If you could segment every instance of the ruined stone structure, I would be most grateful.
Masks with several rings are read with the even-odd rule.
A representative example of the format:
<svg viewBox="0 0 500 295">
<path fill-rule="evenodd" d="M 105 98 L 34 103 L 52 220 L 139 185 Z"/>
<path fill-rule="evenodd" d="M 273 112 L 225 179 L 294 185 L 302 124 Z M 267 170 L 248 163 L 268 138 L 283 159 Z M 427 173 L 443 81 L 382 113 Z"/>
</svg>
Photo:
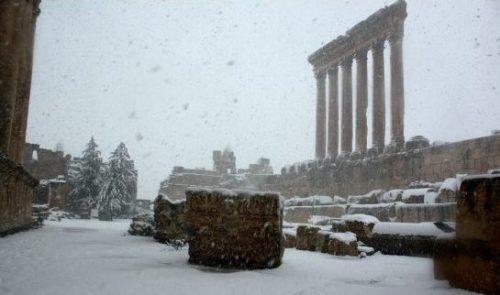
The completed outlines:
<svg viewBox="0 0 500 295">
<path fill-rule="evenodd" d="M 203 186 L 209 188 L 221 187 L 231 189 L 266 190 L 269 184 L 273 182 L 273 178 L 276 177 L 270 164 L 270 160 L 266 158 L 261 158 L 254 164 L 250 164 L 247 169 L 240 169 L 236 170 L 236 158 L 233 152 L 226 150 L 224 152 L 218 151 L 213 151 L 214 170 L 198 169 L 188 169 L 181 166 L 176 166 L 168 178 L 161 183 L 159 194 L 164 195 L 173 200 L 185 199 L 185 192 L 187 188 Z"/>
<path fill-rule="evenodd" d="M 234 152 L 233 152 L 228 149 L 223 150 L 225 151 L 213 151 L 213 156 L 214 168 L 213 170 L 220 174 L 235 174 L 236 172 L 236 157 L 234 156 Z"/>
<path fill-rule="evenodd" d="M 31 223 L 31 205 L 34 187 L 39 183 L 21 165 L 25 143 L 30 91 L 34 37 L 36 20 L 39 13 L 39 0 L 6 0 L 0 2 L 0 136 L 0 235 L 20 229 L 29 227 Z"/>
<path fill-rule="evenodd" d="M 57 207 L 62 209 L 66 207 L 68 195 L 70 190 L 70 186 L 68 182 L 68 172 L 71 161 L 71 155 L 66 155 L 61 151 L 54 151 L 42 148 L 37 144 L 26 143 L 23 158 L 23 165 L 28 172 L 40 181 L 40 184 L 35 191 L 33 203 L 38 204 L 48 204 L 49 208 Z"/>
<path fill-rule="evenodd" d="M 373 137 L 373 150 L 378 153 L 383 151 L 385 143 L 385 104 L 384 43 L 389 40 L 390 48 L 390 65 L 391 87 L 390 91 L 391 121 L 391 144 L 392 150 L 401 150 L 404 146 L 404 90 L 402 44 L 404 29 L 404 21 L 407 15 L 405 2 L 401 0 L 392 5 L 380 10 L 348 31 L 315 52 L 309 57 L 309 61 L 313 66 L 317 87 L 316 142 L 316 159 L 336 158 L 338 154 L 339 131 L 340 131 L 340 153 L 349 156 L 352 152 L 353 129 L 352 64 L 355 59 L 357 68 L 356 83 L 355 153 L 363 155 L 367 153 L 367 121 L 366 114 L 368 102 L 367 75 L 367 55 L 370 50 L 373 58 Z M 341 102 L 341 114 L 342 122 L 339 130 L 339 98 Z M 328 110 L 327 109 L 326 85 L 325 81 L 327 76 L 329 89 L 328 94 Z M 339 87 L 338 77 L 339 67 L 341 74 L 341 82 Z M 326 121 L 328 111 L 328 123 Z"/>
<path fill-rule="evenodd" d="M 434 262 L 435 278 L 448 280 L 451 286 L 488 294 L 500 294 L 500 288 L 500 231 L 499 225 L 500 221 L 500 175 L 489 175 L 471 176 L 465 179 L 461 184 L 458 204 L 456 230 L 456 235 L 452 235 L 439 239 L 435 248 Z"/>
<path fill-rule="evenodd" d="M 270 164 L 270 160 L 266 158 L 259 158 L 255 164 L 250 164 L 248 168 L 249 169 L 238 169 L 238 174 L 246 173 L 255 174 L 273 174 L 273 169 Z"/>
<path fill-rule="evenodd" d="M 281 263 L 284 250 L 284 244 L 282 234 L 282 212 L 279 195 L 274 193 L 232 191 L 223 190 L 188 189 L 186 193 L 186 218 L 189 237 L 189 259 L 191 263 L 222 267 L 251 268 L 271 268 L 278 267 Z"/>
<path fill-rule="evenodd" d="M 334 165 L 323 162 L 313 162 L 306 164 L 293 166 L 288 169 L 282 169 L 281 175 L 274 183 L 269 185 L 268 189 L 281 192 L 284 196 L 335 195 L 346 197 L 350 195 L 361 195 L 376 189 L 383 189 L 387 191 L 391 189 L 405 187 L 412 182 L 420 180 L 435 182 L 440 182 L 450 177 L 454 177 L 458 174 L 476 174 L 485 173 L 489 170 L 500 167 L 500 134 L 453 143 L 411 150 L 399 153 L 386 153 L 358 160 L 340 159 L 336 161 Z"/>
<path fill-rule="evenodd" d="M 33 197 L 33 204 L 37 204 L 41 205 L 44 204 L 48 206 L 48 208 L 52 208 L 56 207 L 61 209 L 66 208 L 70 187 L 65 178 L 63 177 L 53 178 L 55 179 L 45 180 L 41 180 L 39 186 L 35 189 L 35 193 Z"/>
<path fill-rule="evenodd" d="M 218 172 L 202 169 L 188 169 L 180 166 L 176 166 L 169 177 L 161 183 L 159 194 L 167 196 L 173 200 L 185 199 L 185 192 L 188 187 L 196 186 L 215 187 L 220 183 L 222 176 Z"/>
<path fill-rule="evenodd" d="M 68 177 L 68 169 L 71 162 L 71 155 L 64 155 L 64 151 L 54 151 L 42 148 L 37 144 L 26 143 L 25 145 L 23 157 L 23 165 L 28 172 L 38 179 L 53 179 L 63 175 L 66 180 Z"/>
</svg>

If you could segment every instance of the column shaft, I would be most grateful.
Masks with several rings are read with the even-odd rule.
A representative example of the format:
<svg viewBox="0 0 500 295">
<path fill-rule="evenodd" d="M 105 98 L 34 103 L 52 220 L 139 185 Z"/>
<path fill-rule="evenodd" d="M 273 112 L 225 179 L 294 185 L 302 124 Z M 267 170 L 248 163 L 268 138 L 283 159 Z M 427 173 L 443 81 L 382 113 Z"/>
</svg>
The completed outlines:
<svg viewBox="0 0 500 295">
<path fill-rule="evenodd" d="M 338 100 L 338 67 L 336 64 L 333 68 L 328 71 L 329 85 L 329 105 L 328 128 L 328 154 L 333 160 L 338 154 L 339 130 L 339 123 Z"/>
<path fill-rule="evenodd" d="M 325 159 L 326 141 L 326 99 L 325 80 L 326 72 L 318 72 L 314 75 L 316 76 L 317 92 L 317 102 L 316 125 L 316 159 Z"/>
<path fill-rule="evenodd" d="M 19 112 L 20 116 L 16 117 L 14 122 L 13 131 L 17 133 L 18 139 L 16 147 L 14 147 L 15 151 L 15 157 L 18 162 L 22 164 L 26 139 L 27 121 L 28 117 L 31 88 L 32 68 L 35 30 L 36 26 L 36 19 L 38 15 L 38 7 L 30 5 L 26 11 L 26 27 L 24 32 L 25 36 L 25 40 L 23 48 L 22 65 L 20 75 L 18 82 L 18 91 L 17 100 L 20 101 L 19 108 Z"/>
<path fill-rule="evenodd" d="M 352 57 L 348 57 L 343 61 L 341 66 L 342 70 L 342 138 L 341 145 L 342 153 L 348 154 L 352 152 L 352 135 L 353 131 L 352 116 L 352 68 L 351 70 L 352 62 Z"/>
<path fill-rule="evenodd" d="M 367 110 L 367 99 L 368 95 L 367 84 L 367 51 L 363 50 L 356 54 L 357 76 L 356 85 L 357 89 L 356 96 L 356 151 L 364 154 L 367 150 L 367 118 L 366 114 Z"/>
<path fill-rule="evenodd" d="M 391 83 L 391 139 L 392 143 L 401 148 L 404 143 L 404 89 L 403 66 L 403 58 L 402 35 L 396 34 L 395 36 L 390 38 L 390 47 Z"/>
<path fill-rule="evenodd" d="M 372 51 L 373 61 L 373 133 L 372 137 L 373 145 L 378 151 L 382 151 L 385 143 L 385 97 L 384 74 L 384 40 L 382 40 L 373 45 Z"/>
<path fill-rule="evenodd" d="M 19 48 L 20 38 L 21 18 L 20 16 L 26 4 L 25 1 L 4 0 L 6 1 L 0 1 L 0 10 L 2 14 L 2 18 L 0 18 L 0 38 L 1 42 L 0 47 L 0 134 L 0 150 L 10 155 L 11 132 L 14 114 L 18 72 L 18 61 L 17 57 Z"/>
</svg>

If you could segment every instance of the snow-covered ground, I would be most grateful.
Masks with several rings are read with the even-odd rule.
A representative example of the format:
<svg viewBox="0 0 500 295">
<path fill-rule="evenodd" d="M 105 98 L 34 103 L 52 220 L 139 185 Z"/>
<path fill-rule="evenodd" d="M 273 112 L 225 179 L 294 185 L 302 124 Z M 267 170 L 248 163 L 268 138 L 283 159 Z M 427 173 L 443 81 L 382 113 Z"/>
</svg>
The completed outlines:
<svg viewBox="0 0 500 295">
<path fill-rule="evenodd" d="M 468 292 L 450 288 L 447 282 L 433 280 L 431 259 L 379 255 L 372 256 L 365 259 L 338 257 L 325 254 L 286 249 L 283 265 L 276 269 L 252 271 L 222 271 L 211 268 L 187 264 L 188 256 L 187 249 L 175 250 L 155 242 L 151 238 L 130 236 L 126 232 L 129 221 L 107 222 L 76 220 L 64 220 L 60 222 L 50 222 L 40 229 L 20 233 L 0 239 L 0 295 L 17 294 L 93 294 L 136 295 L 159 294 L 198 294 L 202 295 L 245 294 L 362 294 L 370 295 L 381 294 L 467 294 Z"/>
</svg>

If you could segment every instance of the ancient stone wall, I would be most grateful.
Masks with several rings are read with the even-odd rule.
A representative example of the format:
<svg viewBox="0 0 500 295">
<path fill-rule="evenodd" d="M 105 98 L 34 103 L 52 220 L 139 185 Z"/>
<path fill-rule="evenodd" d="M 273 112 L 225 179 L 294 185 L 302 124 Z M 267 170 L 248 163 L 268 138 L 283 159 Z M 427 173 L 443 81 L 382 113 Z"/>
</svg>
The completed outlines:
<svg viewBox="0 0 500 295">
<path fill-rule="evenodd" d="M 420 204 L 405 204 L 401 203 L 393 204 L 383 203 L 379 204 L 362 205 L 358 204 L 348 205 L 337 205 L 311 206 L 299 206 L 285 207 L 284 214 L 284 220 L 288 222 L 299 223 L 306 223 L 314 215 L 331 217 L 332 218 L 339 218 L 345 214 L 364 214 L 373 216 L 382 221 L 386 221 L 414 223 L 438 221 L 455 221 L 456 209 L 456 203 Z"/>
<path fill-rule="evenodd" d="M 273 183 L 269 184 L 268 189 L 281 192 L 283 196 L 336 195 L 345 197 L 351 195 L 359 195 L 377 189 L 387 190 L 405 187 L 414 181 L 420 180 L 434 182 L 438 182 L 450 177 L 454 177 L 458 174 L 473 174 L 484 173 L 491 169 L 500 167 L 500 134 L 479 138 L 458 142 L 434 146 L 397 153 L 385 153 L 357 160 L 338 159 L 333 162 L 328 160 L 305 163 L 288 169 L 282 169 L 282 173 Z"/>
<path fill-rule="evenodd" d="M 23 165 L 27 171 L 31 173 L 35 178 L 42 179 L 51 179 L 56 178 L 60 175 L 64 175 L 67 180 L 69 166 L 71 161 L 71 155 L 64 155 L 64 152 L 60 151 L 54 151 L 42 148 L 37 144 L 26 143 L 25 146 L 23 158 Z"/>
<path fill-rule="evenodd" d="M 39 182 L 31 176 L 18 164 L 10 159 L 0 150 L 0 236 L 18 230 L 31 227 L 32 221 L 32 198 L 35 187 Z"/>
<path fill-rule="evenodd" d="M 282 212 L 279 195 L 274 193 L 246 192 L 237 192 L 226 190 L 206 190 L 188 189 L 186 193 L 186 218 L 189 237 L 189 261 L 192 263 L 223 267 L 252 268 L 269 268 L 278 267 L 281 263 L 284 247 L 284 243 L 282 235 Z"/>
</svg>

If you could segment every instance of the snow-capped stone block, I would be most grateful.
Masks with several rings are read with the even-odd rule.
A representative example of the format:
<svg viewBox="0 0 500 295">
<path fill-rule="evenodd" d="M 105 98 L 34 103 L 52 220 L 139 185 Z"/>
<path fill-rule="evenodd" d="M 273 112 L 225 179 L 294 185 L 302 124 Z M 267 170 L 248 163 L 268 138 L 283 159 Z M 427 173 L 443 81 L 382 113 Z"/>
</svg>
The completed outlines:
<svg viewBox="0 0 500 295">
<path fill-rule="evenodd" d="M 343 233 L 330 233 L 327 246 L 326 253 L 338 256 L 358 256 L 358 245 L 357 241 L 356 234 L 349 232 Z"/>
<path fill-rule="evenodd" d="M 173 201 L 163 195 L 159 195 L 155 201 L 154 206 L 154 217 L 155 229 L 154 238 L 161 242 L 169 243 L 186 240 L 187 233 L 186 235 L 185 205 L 185 200 L 179 200 Z"/>
<path fill-rule="evenodd" d="M 364 242 L 368 241 L 371 237 L 373 228 L 375 224 L 379 223 L 379 221 L 376 217 L 368 215 L 362 214 L 353 214 L 351 215 L 344 215 L 340 218 L 345 224 L 346 230 L 355 234 L 359 240 Z"/>
<path fill-rule="evenodd" d="M 282 206 L 279 193 L 269 192 L 235 191 L 219 189 L 206 189 L 195 188 L 186 190 L 186 219 L 187 223 L 190 263 L 221 267 L 252 269 L 273 268 L 281 265 L 284 248 L 282 229 Z"/>
</svg>

